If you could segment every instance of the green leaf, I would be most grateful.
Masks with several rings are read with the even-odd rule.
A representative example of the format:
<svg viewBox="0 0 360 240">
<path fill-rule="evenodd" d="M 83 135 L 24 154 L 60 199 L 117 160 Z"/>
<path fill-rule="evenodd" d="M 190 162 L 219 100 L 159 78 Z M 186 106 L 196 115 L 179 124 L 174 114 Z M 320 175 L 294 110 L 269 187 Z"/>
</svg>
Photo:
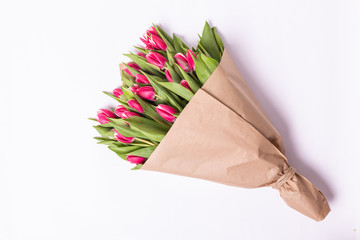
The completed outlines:
<svg viewBox="0 0 360 240">
<path fill-rule="evenodd" d="M 160 142 L 166 134 L 168 130 L 163 126 L 160 124 L 152 120 L 146 118 L 134 116 L 125 120 L 130 124 L 130 128 L 140 132 L 146 136 L 147 136 L 147 138 L 155 141 Z"/>
<path fill-rule="evenodd" d="M 170 51 L 168 50 L 166 50 L 166 52 L 168 63 L 167 61 L 166 66 L 170 66 L 168 65 L 173 66 L 171 65 L 175 64 L 175 60 L 172 55 Z"/>
<path fill-rule="evenodd" d="M 163 100 L 167 102 L 174 107 L 179 111 L 180 111 L 184 108 L 181 105 L 181 100 L 175 95 L 170 92 L 169 92 L 159 84 L 159 80 L 153 76 L 145 73 L 146 72 L 142 72 L 148 79 L 150 83 L 153 87 L 159 97 Z M 163 82 L 168 81 L 163 79 L 162 79 Z"/>
<path fill-rule="evenodd" d="M 147 55 L 149 51 L 146 49 L 136 46 L 133 47 L 135 48 L 140 52 L 146 55 Z"/>
<path fill-rule="evenodd" d="M 213 27 L 212 30 L 215 37 L 215 39 L 220 50 L 221 54 L 221 57 L 224 51 L 224 45 L 222 40 L 217 33 L 215 29 L 215 27 Z"/>
<path fill-rule="evenodd" d="M 112 119 L 111 122 L 112 126 L 122 135 L 126 137 L 136 137 L 143 138 L 147 139 L 147 138 L 142 132 L 132 129 L 127 125 L 123 119 Z"/>
<path fill-rule="evenodd" d="M 173 33 L 174 45 L 175 49 L 177 53 L 181 53 L 186 54 L 186 49 L 184 52 L 183 45 L 184 47 L 186 46 L 188 48 L 185 43 L 184 44 L 180 38 L 179 38 L 174 34 Z"/>
<path fill-rule="evenodd" d="M 164 73 L 156 66 L 147 62 L 143 57 L 136 55 L 132 53 L 128 54 L 123 54 L 128 57 L 132 60 L 137 64 L 139 65 L 142 70 L 154 75 L 162 77 L 164 76 Z"/>
<path fill-rule="evenodd" d="M 140 168 L 144 165 L 142 164 L 137 164 L 136 166 L 131 169 L 132 170 L 137 170 L 142 169 Z"/>
<path fill-rule="evenodd" d="M 114 133 L 115 132 L 111 130 L 113 129 L 112 127 L 108 128 L 110 127 L 105 127 L 98 125 L 97 126 L 93 126 L 98 132 L 99 134 L 105 138 L 113 137 Z"/>
<path fill-rule="evenodd" d="M 200 54 L 200 56 L 203 61 L 211 73 L 213 73 L 218 65 L 219 63 L 219 62 L 212 58 L 208 57 L 203 54 Z"/>
<path fill-rule="evenodd" d="M 134 98 L 134 94 L 129 88 L 122 86 L 121 88 L 123 92 L 123 94 L 127 99 L 131 99 Z M 127 101 L 126 104 L 127 106 Z"/>
<path fill-rule="evenodd" d="M 211 72 L 202 59 L 202 57 L 200 55 L 203 55 L 201 54 L 195 59 L 194 58 L 195 66 L 195 71 L 197 76 L 202 84 L 204 84 L 210 76 L 212 72 Z"/>
<path fill-rule="evenodd" d="M 183 77 L 188 83 L 193 92 L 196 93 L 199 88 L 199 86 L 193 78 L 188 74 L 177 64 L 175 65 L 177 69 L 181 74 Z"/>
<path fill-rule="evenodd" d="M 199 41 L 197 48 L 197 52 L 199 52 L 205 54 L 205 55 L 210 57 L 210 55 L 206 50 L 201 44 Z"/>
<path fill-rule="evenodd" d="M 194 94 L 190 91 L 184 87 L 180 84 L 175 82 L 160 82 L 159 84 L 173 92 L 183 98 L 187 100 L 188 102 L 192 98 Z"/>
<path fill-rule="evenodd" d="M 113 151 L 117 153 L 125 155 L 136 150 L 141 148 L 142 147 L 136 146 L 127 146 L 121 147 L 113 146 L 109 146 L 108 148 Z"/>
<path fill-rule="evenodd" d="M 126 154 L 128 155 L 133 155 L 142 157 L 149 158 L 152 153 L 155 149 L 157 147 L 143 147 L 145 148 L 141 148 L 136 150 L 129 153 Z"/>
<path fill-rule="evenodd" d="M 124 84 L 128 87 L 132 86 L 135 82 L 134 78 L 123 70 L 122 69 L 121 75 L 121 79 Z"/>
<path fill-rule="evenodd" d="M 205 48 L 208 53 L 210 53 L 210 56 L 218 61 L 220 61 L 221 57 L 220 51 L 218 46 L 213 32 L 211 28 L 208 23 L 209 22 L 206 22 L 203 31 L 202 36 L 200 41 L 201 45 Z"/>
<path fill-rule="evenodd" d="M 180 82 L 182 79 L 178 73 L 176 72 L 172 66 L 172 65 L 167 64 L 167 66 L 166 66 L 170 73 L 171 77 L 174 83 L 175 82 L 180 83 Z M 174 63 L 175 65 L 175 62 Z"/>
<path fill-rule="evenodd" d="M 127 105 L 126 97 L 123 95 L 120 96 L 120 98 L 118 98 L 114 95 L 111 93 L 104 91 L 103 92 L 104 94 L 111 97 L 112 98 L 119 102 L 119 103 Z"/>
</svg>

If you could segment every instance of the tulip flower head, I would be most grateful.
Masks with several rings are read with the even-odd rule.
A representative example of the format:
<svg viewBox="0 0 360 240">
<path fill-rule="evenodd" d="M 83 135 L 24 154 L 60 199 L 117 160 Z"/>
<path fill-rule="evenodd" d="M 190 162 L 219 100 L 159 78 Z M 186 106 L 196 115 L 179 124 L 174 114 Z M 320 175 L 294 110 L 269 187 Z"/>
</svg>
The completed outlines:
<svg viewBox="0 0 360 240">
<path fill-rule="evenodd" d="M 174 58 L 177 64 L 186 72 L 190 72 L 191 70 L 189 65 L 188 60 L 185 55 L 181 53 L 176 53 L 178 54 L 175 54 Z"/>
<path fill-rule="evenodd" d="M 137 55 L 145 58 L 146 56 L 144 53 L 140 52 L 138 53 L 137 54 Z"/>
<path fill-rule="evenodd" d="M 165 71 L 165 75 L 167 79 L 169 82 L 173 82 L 173 80 L 171 76 L 170 71 L 166 69 Z"/>
<path fill-rule="evenodd" d="M 129 107 L 133 108 L 140 113 L 143 113 L 144 111 L 142 107 L 139 102 L 135 99 L 131 99 L 127 101 L 129 102 L 128 103 Z"/>
<path fill-rule="evenodd" d="M 137 84 L 133 84 L 133 86 L 129 87 L 129 90 L 134 93 L 138 92 L 136 91 L 141 87 Z"/>
<path fill-rule="evenodd" d="M 102 124 L 106 124 L 107 123 L 111 121 L 107 118 L 116 118 L 116 116 L 112 111 L 105 109 L 100 109 L 97 113 L 97 118 L 98 122 Z"/>
<path fill-rule="evenodd" d="M 122 113 L 126 112 L 127 111 L 128 111 L 124 106 L 120 105 L 115 109 L 114 113 L 119 117 L 121 117 Z"/>
<path fill-rule="evenodd" d="M 127 65 L 137 71 L 139 71 L 141 69 L 136 63 L 130 62 L 131 63 L 127 63 Z M 124 71 L 128 74 L 133 77 L 135 77 L 128 68 L 124 68 Z"/>
<path fill-rule="evenodd" d="M 115 95 L 118 99 L 122 94 L 123 96 L 123 92 L 121 88 L 117 88 L 113 90 L 114 97 Z"/>
<path fill-rule="evenodd" d="M 142 86 L 144 87 L 139 87 L 136 92 L 137 95 L 142 98 L 147 100 L 154 101 L 155 101 L 155 91 L 153 87 L 149 86 Z"/>
<path fill-rule="evenodd" d="M 162 69 L 164 68 L 167 61 L 166 58 L 159 53 L 155 52 L 150 52 L 150 53 L 146 55 L 146 60 L 150 63 Z"/>
<path fill-rule="evenodd" d="M 180 83 L 182 86 L 186 88 L 192 92 L 192 90 L 189 85 L 187 81 L 185 80 L 181 80 Z"/>
<path fill-rule="evenodd" d="M 190 70 L 192 71 L 196 70 L 195 69 L 194 57 L 196 60 L 196 55 L 189 49 L 188 48 L 186 55 L 187 60 Z"/>
<path fill-rule="evenodd" d="M 114 111 L 116 115 L 123 119 L 125 119 L 129 118 L 133 116 L 142 116 L 137 113 L 133 112 L 131 112 L 124 107 L 125 106 L 120 105 L 114 110 L 116 111 Z"/>
<path fill-rule="evenodd" d="M 137 74 L 136 77 L 135 81 L 138 83 L 143 84 L 150 84 L 150 83 L 146 76 L 141 74 Z"/>
<path fill-rule="evenodd" d="M 163 104 L 159 104 L 156 108 L 156 110 L 161 117 L 170 122 L 174 122 L 176 118 L 173 114 L 177 113 L 177 110 L 170 106 Z"/>
<path fill-rule="evenodd" d="M 153 50 L 153 49 L 160 50 L 164 50 L 164 52 L 167 48 L 167 46 L 166 44 L 157 33 L 156 29 L 154 27 L 150 27 L 140 39 L 146 46 L 146 49 Z"/>
<path fill-rule="evenodd" d="M 114 138 L 120 142 L 125 143 L 132 143 L 134 141 L 134 137 L 128 137 L 124 136 L 121 134 L 115 129 L 114 130 Z"/>
<path fill-rule="evenodd" d="M 153 48 L 159 50 L 164 50 L 164 52 L 167 48 L 167 45 L 165 43 L 159 36 L 152 34 L 149 39 L 149 41 Z"/>
<path fill-rule="evenodd" d="M 126 160 L 130 162 L 130 163 L 137 164 L 141 164 L 145 162 L 147 160 L 145 159 L 147 158 L 138 156 L 132 155 L 128 155 L 126 158 Z"/>
</svg>

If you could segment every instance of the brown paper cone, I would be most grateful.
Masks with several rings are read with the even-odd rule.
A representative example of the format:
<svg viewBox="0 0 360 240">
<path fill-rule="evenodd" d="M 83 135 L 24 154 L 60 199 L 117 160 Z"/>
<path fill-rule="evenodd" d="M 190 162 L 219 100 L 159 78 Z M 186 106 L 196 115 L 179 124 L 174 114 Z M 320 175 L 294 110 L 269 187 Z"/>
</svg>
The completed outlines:
<svg viewBox="0 0 360 240">
<path fill-rule="evenodd" d="M 327 200 L 319 190 L 304 177 L 294 171 L 289 165 L 284 153 L 281 137 L 268 119 L 233 62 L 226 49 L 219 65 L 203 87 L 197 92 L 185 108 L 165 137 L 146 162 L 141 169 L 156 171 L 203 179 L 238 187 L 251 188 L 271 186 L 279 190 L 281 196 L 288 205 L 298 211 L 318 221 L 323 220 L 330 210 Z"/>
</svg>

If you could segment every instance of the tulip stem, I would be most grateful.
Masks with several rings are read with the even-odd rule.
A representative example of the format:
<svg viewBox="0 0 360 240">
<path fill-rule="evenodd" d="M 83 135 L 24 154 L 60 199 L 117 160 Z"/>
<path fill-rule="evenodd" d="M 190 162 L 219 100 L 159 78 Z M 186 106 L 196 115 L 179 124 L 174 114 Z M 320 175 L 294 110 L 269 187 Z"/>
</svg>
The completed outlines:
<svg viewBox="0 0 360 240">
<path fill-rule="evenodd" d="M 151 146 L 157 146 L 155 144 L 150 141 L 140 138 L 135 137 L 135 140 L 145 143 Z"/>
</svg>

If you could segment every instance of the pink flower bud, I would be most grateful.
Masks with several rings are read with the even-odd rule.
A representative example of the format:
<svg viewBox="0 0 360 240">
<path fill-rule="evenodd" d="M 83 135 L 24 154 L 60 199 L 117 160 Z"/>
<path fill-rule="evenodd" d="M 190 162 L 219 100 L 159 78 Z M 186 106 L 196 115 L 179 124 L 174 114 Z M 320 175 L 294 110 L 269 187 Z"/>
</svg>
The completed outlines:
<svg viewBox="0 0 360 240">
<path fill-rule="evenodd" d="M 132 99 L 128 100 L 128 103 L 129 107 L 133 108 L 138 111 L 138 112 L 143 113 L 144 111 L 142 107 L 139 102 L 135 99 Z"/>
<path fill-rule="evenodd" d="M 122 135 L 115 129 L 114 128 L 115 133 L 114 134 L 114 138 L 120 142 L 125 143 L 132 143 L 134 141 L 134 137 L 126 137 Z"/>
<path fill-rule="evenodd" d="M 151 43 L 150 42 L 149 36 L 148 36 L 146 32 L 140 39 L 145 45 L 146 47 L 146 49 L 151 50 L 153 49 L 153 47 Z"/>
<path fill-rule="evenodd" d="M 163 69 L 167 61 L 165 57 L 164 57 L 160 54 L 156 52 L 150 52 L 150 53 L 146 55 L 146 60 L 150 63 L 160 68 L 161 69 Z"/>
<path fill-rule="evenodd" d="M 132 155 L 128 155 L 126 158 L 126 160 L 134 164 L 141 164 L 145 162 L 147 160 L 145 159 L 147 158 L 138 156 Z"/>
<path fill-rule="evenodd" d="M 123 92 L 121 88 L 117 88 L 113 90 L 113 93 L 118 99 L 122 94 L 123 96 Z"/>
<path fill-rule="evenodd" d="M 137 54 L 137 55 L 145 58 L 146 56 L 144 53 L 140 52 L 138 53 Z"/>
<path fill-rule="evenodd" d="M 173 80 L 171 76 L 170 71 L 166 69 L 165 71 L 165 75 L 167 79 L 169 82 L 173 82 Z"/>
<path fill-rule="evenodd" d="M 192 90 L 189 85 L 187 81 L 185 80 L 181 80 L 180 84 L 184 87 L 191 91 L 192 93 Z"/>
<path fill-rule="evenodd" d="M 154 36 L 158 36 L 156 29 L 152 26 L 143 34 L 143 36 L 139 39 L 146 45 L 146 49 L 152 50 L 155 47 L 153 46 L 157 47 L 157 45 L 152 43 L 151 41 L 151 37 Z M 160 49 L 159 47 L 158 49 Z"/>
<path fill-rule="evenodd" d="M 196 55 L 189 49 L 188 48 L 186 55 L 186 56 L 190 70 L 194 71 L 195 69 L 195 65 L 193 57 L 194 58 L 196 59 Z"/>
<path fill-rule="evenodd" d="M 191 71 L 189 66 L 188 61 L 185 55 L 181 53 L 176 53 L 178 54 L 175 54 L 174 58 L 176 62 L 185 72 L 189 72 Z"/>
<path fill-rule="evenodd" d="M 167 48 L 167 45 L 165 43 L 159 36 L 155 35 L 151 35 L 149 41 L 153 48 L 159 50 L 164 50 L 164 52 Z"/>
<path fill-rule="evenodd" d="M 120 105 L 114 110 L 116 111 L 114 111 L 117 116 L 120 117 L 121 117 L 122 113 L 129 111 L 124 107 L 125 106 Z"/>
<path fill-rule="evenodd" d="M 127 112 L 123 112 L 120 117 L 123 119 L 125 119 L 135 116 L 141 117 L 141 115 L 138 115 L 140 114 L 134 112 L 126 111 Z"/>
<path fill-rule="evenodd" d="M 133 84 L 133 86 L 129 87 L 129 89 L 131 92 L 136 93 L 139 88 L 139 85 L 137 84 Z"/>
<path fill-rule="evenodd" d="M 98 110 L 97 114 L 97 118 L 98 122 L 102 124 L 106 124 L 107 123 L 111 121 L 107 118 L 116 118 L 116 116 L 113 112 L 106 109 L 101 109 L 99 110 Z"/>
<path fill-rule="evenodd" d="M 156 35 L 158 35 L 156 29 L 152 26 L 150 27 L 149 28 L 146 33 L 149 35 L 151 34 Z"/>
<path fill-rule="evenodd" d="M 150 84 L 150 83 L 145 75 L 139 74 L 137 74 L 136 77 L 135 81 L 138 83 L 145 84 Z"/>
<path fill-rule="evenodd" d="M 155 99 L 155 91 L 153 87 L 149 86 L 145 86 L 138 88 L 136 92 L 138 95 L 139 96 L 144 99 L 152 101 L 156 100 Z"/>
<path fill-rule="evenodd" d="M 176 118 L 173 114 L 177 113 L 177 110 L 173 108 L 170 106 L 162 104 L 159 104 L 156 108 L 156 110 L 161 117 L 170 122 L 174 122 Z"/>
<path fill-rule="evenodd" d="M 139 71 L 141 69 L 136 63 L 130 62 L 131 63 L 127 63 L 127 65 L 137 71 Z M 124 68 L 124 71 L 128 74 L 133 77 L 135 77 L 128 68 Z"/>
</svg>

